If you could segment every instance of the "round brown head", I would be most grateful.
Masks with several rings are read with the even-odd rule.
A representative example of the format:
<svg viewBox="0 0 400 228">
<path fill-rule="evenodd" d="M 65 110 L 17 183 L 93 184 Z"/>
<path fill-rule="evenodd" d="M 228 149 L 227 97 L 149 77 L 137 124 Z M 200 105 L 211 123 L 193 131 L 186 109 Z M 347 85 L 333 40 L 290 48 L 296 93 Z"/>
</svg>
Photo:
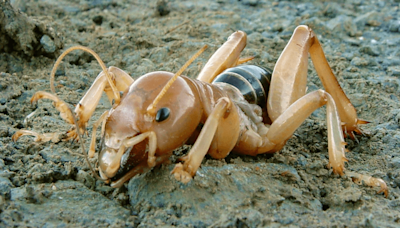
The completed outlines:
<svg viewBox="0 0 400 228">
<path fill-rule="evenodd" d="M 172 151 L 185 143 L 193 133 L 201 120 L 202 114 L 201 104 L 197 92 L 196 87 L 192 84 L 190 79 L 183 77 L 178 77 L 176 80 L 156 104 L 154 113 L 149 113 L 148 108 L 167 83 L 174 75 L 168 72 L 152 72 L 141 77 L 132 84 L 124 94 L 119 105 L 118 105 L 111 110 L 106 123 L 103 148 L 99 155 L 99 163 L 100 173 L 105 179 L 119 180 L 116 182 L 126 181 L 136 174 L 141 173 L 166 160 L 171 155 Z"/>
</svg>

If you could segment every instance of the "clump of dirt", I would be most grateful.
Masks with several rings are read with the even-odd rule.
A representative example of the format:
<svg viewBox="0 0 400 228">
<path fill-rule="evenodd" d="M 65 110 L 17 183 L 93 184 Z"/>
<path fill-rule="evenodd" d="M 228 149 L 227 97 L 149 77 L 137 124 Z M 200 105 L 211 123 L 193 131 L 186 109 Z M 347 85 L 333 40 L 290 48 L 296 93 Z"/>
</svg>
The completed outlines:
<svg viewBox="0 0 400 228">
<path fill-rule="evenodd" d="M 60 37 L 60 34 L 55 31 L 48 23 L 30 18 L 20 11 L 12 6 L 9 0 L 0 1 L 0 51 L 11 53 L 14 52 L 21 52 L 25 54 L 29 57 L 35 55 L 35 56 L 46 55 L 54 58 L 60 54 L 59 50 L 63 47 L 63 43 Z"/>
</svg>

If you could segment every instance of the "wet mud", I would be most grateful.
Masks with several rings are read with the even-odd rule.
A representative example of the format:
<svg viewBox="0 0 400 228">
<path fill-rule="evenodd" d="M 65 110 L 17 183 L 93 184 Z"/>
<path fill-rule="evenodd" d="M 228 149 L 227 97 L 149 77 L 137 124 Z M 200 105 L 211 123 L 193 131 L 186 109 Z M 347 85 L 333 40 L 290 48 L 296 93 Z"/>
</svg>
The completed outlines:
<svg viewBox="0 0 400 228">
<path fill-rule="evenodd" d="M 400 1 L 366 1 L 354 0 L 334 2 L 316 1 L 301 2 L 256 0 L 182 1 L 126 1 L 120 0 L 22 1 L 15 0 L 1 2 L 0 26 L 0 226 L 59 227 L 146 227 L 165 226 L 200 227 L 400 227 L 400 113 L 399 97 L 400 83 Z M 62 140 L 70 126 L 62 120 L 49 99 L 31 105 L 29 100 L 36 91 L 50 91 L 49 75 L 56 58 L 62 50 L 75 45 L 87 46 L 96 51 L 108 66 L 117 66 L 136 78 L 146 73 L 160 70 L 175 72 L 198 50 L 206 43 L 210 47 L 184 72 L 194 79 L 211 54 L 236 30 L 244 30 L 248 35 L 248 44 L 242 55 L 256 57 L 249 63 L 272 68 L 297 25 L 309 25 L 318 36 L 334 73 L 355 107 L 360 118 L 372 122 L 361 127 L 366 134 L 357 136 L 357 140 L 346 139 L 348 149 L 346 169 L 384 179 L 390 189 L 388 198 L 376 193 L 380 189 L 354 183 L 350 177 L 334 175 L 327 167 L 328 162 L 327 139 L 324 108 L 316 111 L 298 129 L 282 150 L 272 155 L 246 156 L 230 155 L 221 161 L 206 157 L 194 179 L 186 185 L 176 181 L 170 173 L 179 157 L 188 152 L 187 145 L 175 151 L 169 163 L 133 178 L 122 187 L 115 189 L 94 178 L 80 150 L 79 143 L 59 140 L 45 143 L 34 142 L 33 137 L 26 136 L 13 143 L 11 136 L 20 129 L 28 129 L 43 133 L 60 131 Z M 94 57 L 76 50 L 67 56 L 56 73 L 56 85 L 57 95 L 72 106 L 78 102 L 101 70 Z M 322 87 L 310 60 L 308 84 L 308 92 Z M 87 129 L 90 135 L 93 122 L 111 106 L 104 95 Z M 96 164 L 98 158 L 92 158 L 92 164 Z"/>
</svg>

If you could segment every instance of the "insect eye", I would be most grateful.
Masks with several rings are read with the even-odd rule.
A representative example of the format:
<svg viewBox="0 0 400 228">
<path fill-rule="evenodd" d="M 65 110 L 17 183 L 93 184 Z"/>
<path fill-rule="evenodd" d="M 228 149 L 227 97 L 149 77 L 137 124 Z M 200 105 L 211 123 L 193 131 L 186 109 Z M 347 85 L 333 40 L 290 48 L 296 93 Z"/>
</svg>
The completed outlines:
<svg viewBox="0 0 400 228">
<path fill-rule="evenodd" d="M 159 122 L 163 121 L 169 117 L 170 112 L 169 108 L 164 107 L 160 109 L 159 109 L 156 115 L 155 121 L 156 120 L 158 122 Z"/>
</svg>

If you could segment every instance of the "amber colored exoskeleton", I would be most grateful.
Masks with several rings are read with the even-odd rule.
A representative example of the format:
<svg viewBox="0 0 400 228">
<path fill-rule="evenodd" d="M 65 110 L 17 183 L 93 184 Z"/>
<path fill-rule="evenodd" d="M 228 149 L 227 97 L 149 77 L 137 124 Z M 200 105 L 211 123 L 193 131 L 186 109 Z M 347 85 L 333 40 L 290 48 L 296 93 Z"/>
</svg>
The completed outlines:
<svg viewBox="0 0 400 228">
<path fill-rule="evenodd" d="M 65 121 L 76 125 L 69 133 L 69 137 L 74 138 L 86 131 L 87 124 L 95 109 L 104 90 L 113 106 L 94 124 L 89 155 L 94 157 L 96 128 L 101 126 L 102 141 L 98 155 L 100 178 L 115 187 L 120 186 L 135 175 L 145 172 L 167 161 L 173 150 L 186 143 L 193 142 L 193 146 L 171 172 L 177 180 L 186 183 L 194 177 L 206 153 L 216 159 L 223 159 L 231 152 L 248 155 L 254 155 L 279 151 L 294 132 L 311 113 L 322 106 L 327 108 L 326 116 L 328 132 L 329 166 L 336 174 L 351 176 L 355 181 L 381 187 L 379 191 L 388 195 L 387 186 L 383 180 L 365 175 L 345 171 L 344 164 L 347 160 L 345 154 L 344 132 L 354 138 L 354 133 L 361 133 L 359 126 L 368 122 L 359 119 L 353 106 L 342 89 L 328 64 L 321 46 L 313 31 L 308 26 L 298 26 L 278 60 L 273 71 L 257 66 L 238 66 L 252 58 L 241 59 L 240 54 L 246 45 L 246 34 L 241 31 L 234 32 L 223 45 L 213 54 L 196 79 L 181 76 L 182 72 L 199 53 L 175 74 L 161 71 L 148 73 L 134 80 L 124 71 L 115 67 L 107 68 L 95 52 L 88 48 L 79 46 L 68 49 L 59 57 L 51 73 L 51 87 L 52 93 L 38 92 L 32 98 L 32 102 L 43 98 L 52 99 Z M 86 51 L 94 55 L 102 67 L 102 71 L 76 107 L 74 112 L 70 111 L 66 104 L 55 95 L 54 74 L 63 57 L 72 51 L 77 49 Z M 306 94 L 306 87 L 309 53 L 325 90 L 319 90 Z M 14 141 L 23 135 L 35 135 L 37 140 L 46 141 L 53 140 L 53 136 L 40 134 L 27 130 L 20 130 L 13 137 Z"/>
</svg>

